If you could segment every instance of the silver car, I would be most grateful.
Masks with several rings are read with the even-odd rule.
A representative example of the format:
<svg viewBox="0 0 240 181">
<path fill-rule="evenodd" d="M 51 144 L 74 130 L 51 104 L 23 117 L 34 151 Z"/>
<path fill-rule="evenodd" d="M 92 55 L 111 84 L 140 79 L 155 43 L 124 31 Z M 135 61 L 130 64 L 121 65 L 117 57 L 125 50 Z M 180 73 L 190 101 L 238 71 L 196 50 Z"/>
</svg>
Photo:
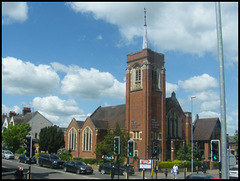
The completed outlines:
<svg viewBox="0 0 240 181">
<path fill-rule="evenodd" d="M 14 155 L 11 151 L 7 150 L 5 150 L 4 154 L 4 158 L 7 159 L 14 159 Z"/>
<path fill-rule="evenodd" d="M 238 179 L 238 165 L 235 165 L 235 166 L 229 169 L 229 178 L 232 179 Z"/>
</svg>

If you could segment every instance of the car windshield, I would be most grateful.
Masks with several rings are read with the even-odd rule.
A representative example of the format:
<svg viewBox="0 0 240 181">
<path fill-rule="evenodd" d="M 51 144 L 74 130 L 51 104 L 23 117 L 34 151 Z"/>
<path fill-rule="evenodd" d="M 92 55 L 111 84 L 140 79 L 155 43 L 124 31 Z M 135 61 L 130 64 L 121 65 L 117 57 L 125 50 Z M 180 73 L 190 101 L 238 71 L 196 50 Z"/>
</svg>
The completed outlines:
<svg viewBox="0 0 240 181">
<path fill-rule="evenodd" d="M 86 163 L 82 162 L 76 162 L 76 165 L 80 165 L 78 166 L 82 165 L 86 165 Z"/>
<path fill-rule="evenodd" d="M 50 155 L 51 159 L 55 159 L 59 160 L 60 158 L 58 156 L 54 155 Z"/>
<path fill-rule="evenodd" d="M 10 151 L 6 151 L 5 154 L 14 154 Z"/>
</svg>

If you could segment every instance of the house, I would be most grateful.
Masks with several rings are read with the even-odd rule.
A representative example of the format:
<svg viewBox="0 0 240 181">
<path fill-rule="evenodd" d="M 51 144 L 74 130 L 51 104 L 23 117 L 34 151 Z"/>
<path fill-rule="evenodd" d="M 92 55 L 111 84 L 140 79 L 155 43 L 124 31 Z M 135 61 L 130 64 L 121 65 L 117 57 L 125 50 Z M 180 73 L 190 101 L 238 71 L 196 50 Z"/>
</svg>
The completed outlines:
<svg viewBox="0 0 240 181">
<path fill-rule="evenodd" d="M 219 118 L 207 118 L 199 119 L 198 115 L 197 114 L 193 129 L 193 141 L 195 142 L 197 141 L 198 142 L 198 146 L 200 150 L 200 155 L 202 155 L 202 159 L 207 161 L 210 162 L 211 160 L 211 140 L 221 140 L 221 124 Z"/>
<path fill-rule="evenodd" d="M 24 123 L 28 123 L 31 127 L 32 128 L 30 132 L 31 135 L 33 139 L 37 142 L 39 138 L 39 134 L 42 128 L 49 126 L 53 126 L 53 124 L 46 118 L 40 113 L 38 111 L 34 112 L 31 112 L 31 109 L 29 108 L 24 107 L 22 113 L 23 114 L 16 114 L 15 112 L 11 111 L 10 110 L 9 117 L 5 116 L 2 117 L 4 117 L 4 121 L 2 125 L 2 129 L 5 128 L 7 128 L 9 124 L 15 125 L 13 124 L 17 123 L 19 124 Z"/>
</svg>

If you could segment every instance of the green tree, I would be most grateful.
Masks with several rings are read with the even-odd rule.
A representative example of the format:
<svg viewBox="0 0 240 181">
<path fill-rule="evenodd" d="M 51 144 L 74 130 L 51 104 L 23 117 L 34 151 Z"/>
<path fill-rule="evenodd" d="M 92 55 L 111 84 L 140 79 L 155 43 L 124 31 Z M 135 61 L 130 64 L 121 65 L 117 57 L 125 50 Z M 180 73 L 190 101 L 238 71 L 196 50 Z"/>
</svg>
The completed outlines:
<svg viewBox="0 0 240 181">
<path fill-rule="evenodd" d="M 237 155 L 236 156 L 238 160 L 238 130 L 236 130 L 235 133 L 234 138 L 236 142 L 235 147 L 236 145 L 236 149 Z"/>
<path fill-rule="evenodd" d="M 24 141 L 26 137 L 26 136 L 31 130 L 31 128 L 29 124 L 25 123 L 20 123 L 22 124 L 15 123 L 14 126 L 10 124 L 9 123 L 8 128 L 4 128 L 2 134 L 2 141 L 6 148 L 10 150 L 14 153 L 22 146 L 24 145 Z"/>
<path fill-rule="evenodd" d="M 187 145 L 186 160 L 187 161 L 191 161 L 192 153 L 191 155 L 192 151 L 192 145 L 190 141 Z M 177 156 L 176 159 L 179 160 L 184 160 L 184 148 L 182 147 L 180 147 L 177 152 Z M 193 157 L 196 158 L 197 158 L 197 155 L 194 150 L 195 150 L 195 146 L 194 144 L 193 151 L 194 151 L 193 154 L 194 152 Z M 198 157 L 200 161 L 201 159 L 200 150 L 198 148 Z"/>
<path fill-rule="evenodd" d="M 61 129 L 59 129 L 55 124 L 54 126 L 42 128 L 39 134 L 39 143 L 40 149 L 44 151 L 48 151 L 50 153 L 57 153 L 57 150 L 60 148 L 64 147 L 65 144 L 64 139 L 64 134 Z"/>
<path fill-rule="evenodd" d="M 120 155 L 125 157 L 127 154 L 127 144 L 129 135 L 126 130 L 121 130 L 119 125 L 120 124 L 116 123 L 116 127 L 114 131 L 113 132 L 109 130 L 105 136 L 104 135 L 104 140 L 98 143 L 97 143 L 96 147 L 95 154 L 100 155 L 106 155 L 110 156 L 114 154 L 114 146 L 113 148 L 114 142 L 114 137 L 116 136 L 120 136 L 120 141 L 122 153 L 122 154 Z"/>
</svg>

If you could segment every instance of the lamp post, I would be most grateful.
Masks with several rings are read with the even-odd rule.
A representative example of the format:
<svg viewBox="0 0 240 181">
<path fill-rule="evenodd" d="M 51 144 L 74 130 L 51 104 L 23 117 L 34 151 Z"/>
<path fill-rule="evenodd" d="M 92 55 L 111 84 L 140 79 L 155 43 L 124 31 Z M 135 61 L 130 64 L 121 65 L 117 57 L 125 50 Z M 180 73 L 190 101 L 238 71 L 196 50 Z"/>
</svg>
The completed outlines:
<svg viewBox="0 0 240 181">
<path fill-rule="evenodd" d="M 192 148 L 192 173 L 193 171 L 193 116 L 192 114 L 192 118 L 191 129 L 191 134 Z M 193 108 L 192 101 L 193 103 L 192 99 L 197 97 L 195 96 L 191 96 L 191 115 L 193 111 Z"/>
</svg>

